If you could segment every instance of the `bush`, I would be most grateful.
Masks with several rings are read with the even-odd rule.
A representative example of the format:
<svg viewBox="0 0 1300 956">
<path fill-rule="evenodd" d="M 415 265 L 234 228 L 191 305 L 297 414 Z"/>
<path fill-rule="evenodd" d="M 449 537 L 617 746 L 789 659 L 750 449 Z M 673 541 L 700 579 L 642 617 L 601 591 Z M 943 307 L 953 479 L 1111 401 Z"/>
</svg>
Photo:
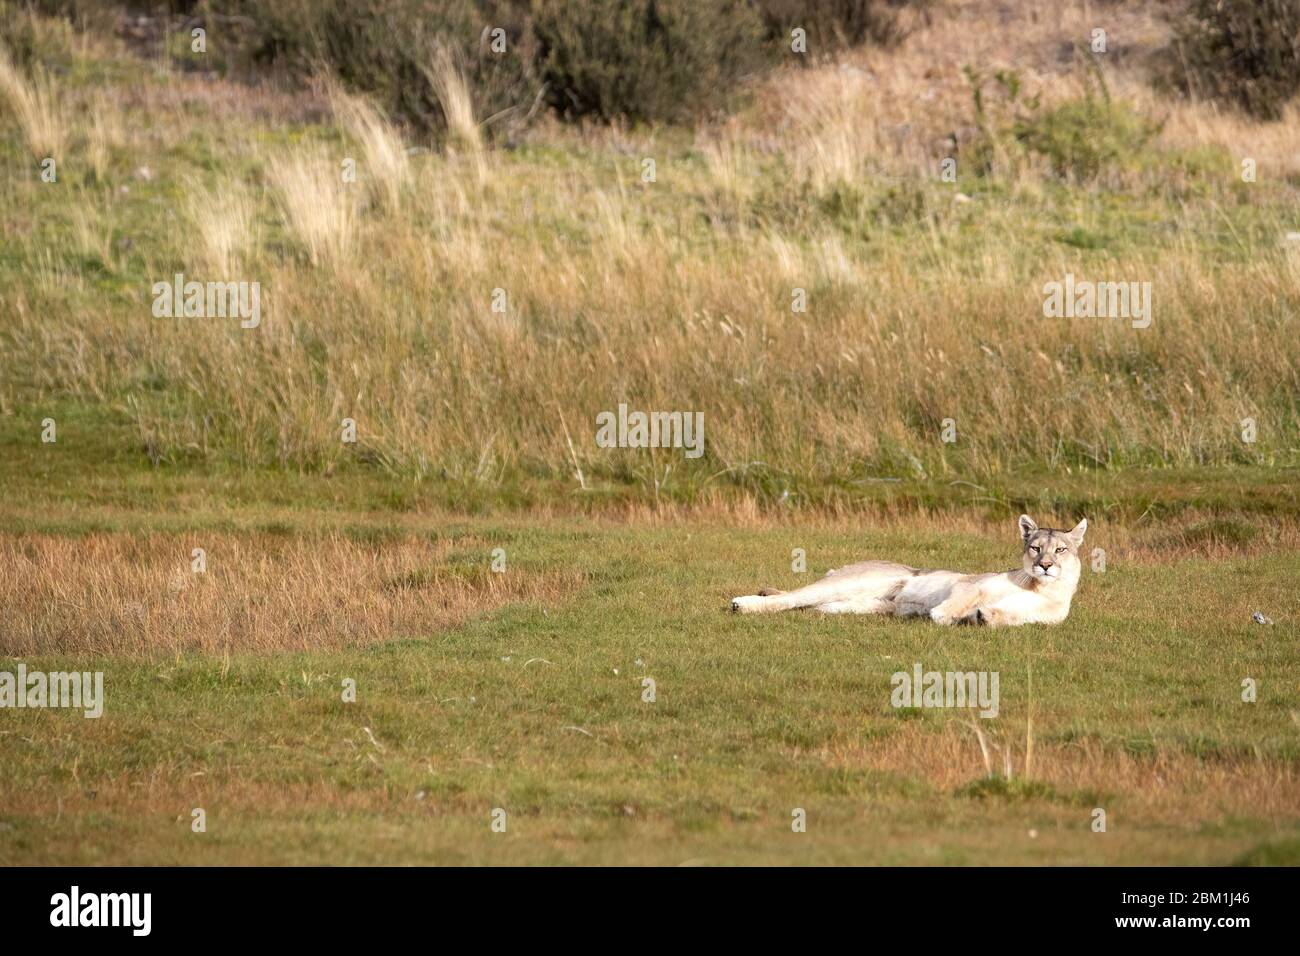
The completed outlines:
<svg viewBox="0 0 1300 956">
<path fill-rule="evenodd" d="M 1180 68 L 1175 74 L 1177 86 L 1188 92 L 1235 104 L 1256 119 L 1278 120 L 1286 103 L 1300 91 L 1300 0 L 1194 0 L 1175 27 L 1173 50 Z"/>
<path fill-rule="evenodd" d="M 1126 104 L 1112 99 L 1099 69 L 1085 77 L 1083 95 L 1045 108 L 1038 96 L 1022 100 L 1020 77 L 1013 71 L 1000 71 L 993 76 L 1003 95 L 1003 110 L 995 117 L 984 93 L 985 77 L 968 67 L 967 76 L 971 83 L 978 135 L 971 149 L 975 169 L 982 174 L 990 173 L 1002 161 L 1032 153 L 1045 158 L 1057 176 L 1082 183 L 1112 169 L 1134 166 L 1160 127 Z"/>
<path fill-rule="evenodd" d="M 726 104 L 743 78 L 770 60 L 761 21 L 752 5 L 738 0 L 535 0 L 533 26 L 537 36 L 549 101 L 562 115 L 671 121 L 699 115 Z"/>
<path fill-rule="evenodd" d="M 350 88 L 372 95 L 392 114 L 425 129 L 446 127 L 437 98 L 425 74 L 438 48 L 448 49 L 466 74 L 478 117 L 496 117 L 497 126 L 527 114 L 543 89 L 548 103 L 563 115 L 656 121 L 687 120 L 724 104 L 746 74 L 764 64 L 770 52 L 757 11 L 747 0 L 343 0 L 207 0 L 200 8 L 228 25 L 244 24 L 243 60 L 255 69 L 275 62 L 302 76 L 326 66 Z M 507 32 L 507 52 L 493 52 L 487 31 L 499 26 Z"/>
<path fill-rule="evenodd" d="M 870 42 L 885 46 L 895 45 L 905 38 L 906 32 L 900 17 L 901 8 L 912 7 L 927 13 L 934 0 L 756 0 L 769 38 L 788 51 L 792 29 L 799 27 L 806 31 L 809 52 L 815 54 Z"/>
<path fill-rule="evenodd" d="M 690 121 L 730 104 L 750 76 L 769 65 L 789 43 L 789 24 L 806 28 L 811 51 L 864 42 L 893 43 L 902 37 L 896 12 L 903 7 L 928 8 L 932 0 L 488 0 L 121 0 L 121 6 L 147 8 L 161 16 L 164 30 L 198 23 L 219 39 L 203 67 L 252 76 L 274 69 L 302 79 L 326 70 L 352 90 L 369 95 L 391 115 L 420 129 L 443 131 L 447 125 L 428 71 L 444 49 L 465 74 L 478 120 L 491 119 L 488 133 L 510 126 L 544 102 L 563 116 L 657 122 Z M 29 0 L 74 17 L 119 6 L 111 0 Z M 503 28 L 508 46 L 503 54 L 492 49 L 490 29 Z"/>
<path fill-rule="evenodd" d="M 210 15 L 237 14 L 251 29 L 243 44 L 244 60 L 255 67 L 277 62 L 297 75 L 308 75 L 323 67 L 334 73 L 347 87 L 373 96 L 388 112 L 418 127 L 439 130 L 446 126 L 439 101 L 426 72 L 433 66 L 436 50 L 446 49 L 466 75 L 479 119 L 493 117 L 505 124 L 528 109 L 541 86 L 534 69 L 536 57 L 529 21 L 527 0 L 356 0 L 214 0 L 204 5 Z M 507 53 L 493 53 L 487 31 L 497 26 L 506 31 Z"/>
<path fill-rule="evenodd" d="M 1158 128 L 1127 104 L 1089 94 L 1077 99 L 1069 100 L 1030 119 L 1018 121 L 1012 133 L 1025 148 L 1046 158 L 1057 175 L 1080 182 L 1093 179 L 1108 169 L 1133 165 Z"/>
</svg>

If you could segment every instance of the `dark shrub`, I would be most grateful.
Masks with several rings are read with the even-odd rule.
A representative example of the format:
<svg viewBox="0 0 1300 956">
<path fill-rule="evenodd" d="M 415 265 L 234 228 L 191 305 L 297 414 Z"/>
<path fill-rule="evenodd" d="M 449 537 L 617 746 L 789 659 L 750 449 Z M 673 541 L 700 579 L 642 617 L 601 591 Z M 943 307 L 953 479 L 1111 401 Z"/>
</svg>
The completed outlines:
<svg viewBox="0 0 1300 956">
<path fill-rule="evenodd" d="M 550 103 L 563 115 L 658 121 L 680 120 L 700 115 L 725 104 L 742 80 L 770 59 L 761 21 L 751 3 L 739 0 L 533 0 L 533 19 Z"/>
<path fill-rule="evenodd" d="M 1173 51 L 1175 81 L 1184 91 L 1232 103 L 1254 117 L 1271 120 L 1279 118 L 1286 103 L 1300 91 L 1300 0 L 1194 0 L 1176 24 Z"/>
<path fill-rule="evenodd" d="M 488 133 L 510 127 L 545 102 L 562 116 L 658 122 L 691 121 L 730 104 L 744 88 L 746 79 L 775 61 L 780 48 L 789 46 L 788 24 L 806 28 L 811 51 L 865 42 L 893 42 L 902 35 L 894 14 L 899 7 L 929 7 L 929 0 L 480 0 L 30 0 L 41 7 L 75 16 L 82 10 L 149 10 L 162 37 L 197 24 L 208 30 L 209 51 L 202 68 L 252 78 L 276 70 L 301 78 L 326 70 L 352 89 L 372 96 L 388 113 L 421 129 L 439 130 L 445 126 L 437 97 L 427 75 L 438 50 L 447 50 L 466 75 L 478 119 L 488 121 Z M 492 49 L 489 30 L 504 29 L 508 46 L 504 53 Z"/>
<path fill-rule="evenodd" d="M 202 6 L 219 23 L 237 13 L 232 25 L 246 24 L 241 42 L 243 61 L 256 68 L 275 63 L 300 76 L 326 68 L 350 88 L 371 95 L 392 114 L 420 128 L 440 129 L 444 126 L 441 109 L 425 71 L 433 64 L 436 49 L 446 48 L 466 74 L 478 117 L 504 124 L 522 115 L 531 105 L 540 88 L 527 0 L 234 0 L 210 0 Z M 506 31 L 506 53 L 492 51 L 488 31 L 498 27 Z"/>
<path fill-rule="evenodd" d="M 721 105 L 734 94 L 743 77 L 770 58 L 759 15 L 748 0 L 208 0 L 202 7 L 217 19 L 250 26 L 242 42 L 246 61 L 257 67 L 276 62 L 303 76 L 325 65 L 350 87 L 376 97 L 390 112 L 426 129 L 442 127 L 441 109 L 425 74 L 436 48 L 448 48 L 466 73 L 478 116 L 505 122 L 526 114 L 544 88 L 547 102 L 563 115 L 656 121 L 694 118 Z M 508 35 L 507 53 L 493 52 L 487 30 L 502 27 Z"/>
<path fill-rule="evenodd" d="M 809 53 L 814 55 L 868 42 L 888 46 L 900 43 L 907 33 L 899 13 L 905 6 L 927 12 L 934 0 L 755 0 L 761 13 L 768 36 L 783 49 L 789 50 L 792 28 L 801 27 L 806 31 Z"/>
</svg>

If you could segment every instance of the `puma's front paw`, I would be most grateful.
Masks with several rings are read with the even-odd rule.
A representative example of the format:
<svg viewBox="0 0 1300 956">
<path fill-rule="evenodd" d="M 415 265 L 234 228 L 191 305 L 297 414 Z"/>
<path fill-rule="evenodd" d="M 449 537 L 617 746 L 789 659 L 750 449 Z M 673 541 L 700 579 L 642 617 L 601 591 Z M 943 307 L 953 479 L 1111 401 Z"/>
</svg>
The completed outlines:
<svg viewBox="0 0 1300 956">
<path fill-rule="evenodd" d="M 755 613 L 760 610 L 762 604 L 763 598 L 757 595 L 744 596 L 737 597 L 732 600 L 730 607 L 732 613 L 738 613 L 742 614 L 751 613 Z"/>
<path fill-rule="evenodd" d="M 955 620 L 941 604 L 930 611 L 930 617 L 933 622 L 945 626 L 954 624 Z"/>
</svg>

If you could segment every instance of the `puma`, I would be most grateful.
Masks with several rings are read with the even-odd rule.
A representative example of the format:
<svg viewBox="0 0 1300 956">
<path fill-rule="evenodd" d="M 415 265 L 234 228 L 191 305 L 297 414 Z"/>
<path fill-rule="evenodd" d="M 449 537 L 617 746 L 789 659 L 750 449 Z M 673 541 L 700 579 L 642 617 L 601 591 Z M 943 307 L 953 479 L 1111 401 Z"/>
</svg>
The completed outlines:
<svg viewBox="0 0 1300 956">
<path fill-rule="evenodd" d="M 817 582 L 790 592 L 767 590 L 733 599 L 730 609 L 737 613 L 763 613 L 809 608 L 825 613 L 882 614 L 902 617 L 927 616 L 939 625 L 972 624 L 995 626 L 1060 623 L 1066 619 L 1082 572 L 1078 554 L 1087 528 L 1086 518 L 1069 531 L 1041 528 L 1028 515 L 1020 515 L 1019 526 L 1023 550 L 1021 568 L 999 573 L 969 574 L 943 570 L 921 570 L 893 562 L 869 561 L 834 570 Z"/>
</svg>

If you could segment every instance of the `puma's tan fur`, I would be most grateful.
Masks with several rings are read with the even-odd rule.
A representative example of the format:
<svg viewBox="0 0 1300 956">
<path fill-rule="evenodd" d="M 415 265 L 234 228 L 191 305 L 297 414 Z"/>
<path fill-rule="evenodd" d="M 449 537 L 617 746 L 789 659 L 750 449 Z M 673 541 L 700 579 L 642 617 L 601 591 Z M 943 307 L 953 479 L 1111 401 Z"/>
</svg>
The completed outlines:
<svg viewBox="0 0 1300 956">
<path fill-rule="evenodd" d="M 1040 529 L 1028 515 L 1021 515 L 1018 523 L 1023 545 L 1022 568 L 1004 572 L 968 575 L 953 571 L 921 570 L 893 562 L 869 561 L 831 571 L 822 580 L 788 593 L 767 588 L 755 595 L 736 597 L 730 607 L 737 613 L 760 613 L 809 608 L 825 613 L 889 614 L 899 616 L 929 616 L 935 623 L 1010 626 L 1034 623 L 1056 624 L 1066 619 L 1082 571 L 1078 554 L 1088 524 L 1085 519 L 1070 531 Z"/>
</svg>

